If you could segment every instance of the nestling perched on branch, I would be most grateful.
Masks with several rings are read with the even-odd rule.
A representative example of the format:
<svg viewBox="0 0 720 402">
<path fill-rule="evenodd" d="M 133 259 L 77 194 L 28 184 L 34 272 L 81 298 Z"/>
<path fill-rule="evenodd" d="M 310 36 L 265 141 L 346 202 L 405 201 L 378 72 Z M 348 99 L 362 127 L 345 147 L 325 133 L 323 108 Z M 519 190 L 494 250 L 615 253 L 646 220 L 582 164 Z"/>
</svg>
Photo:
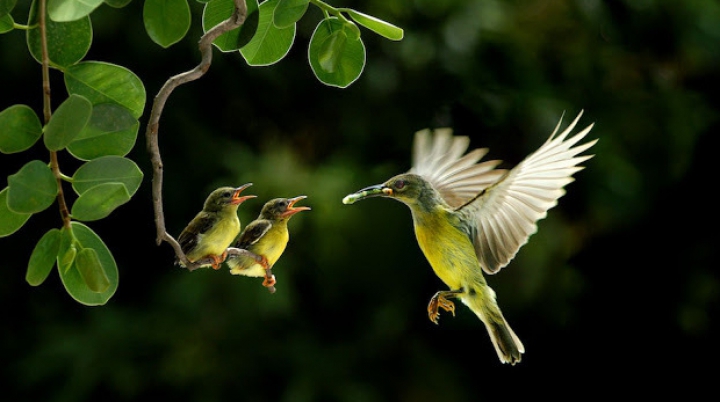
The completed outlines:
<svg viewBox="0 0 720 402">
<path fill-rule="evenodd" d="M 253 195 L 240 196 L 241 192 L 253 183 L 249 183 L 237 188 L 229 187 L 222 187 L 215 190 L 207 197 L 202 211 L 197 214 L 179 236 L 178 241 L 183 251 L 191 263 L 200 262 L 202 266 L 210 266 L 217 270 L 226 257 L 226 250 L 237 237 L 241 229 L 241 223 L 237 214 L 238 206 L 245 201 L 257 197 Z M 185 266 L 179 259 L 178 264 Z"/>
</svg>

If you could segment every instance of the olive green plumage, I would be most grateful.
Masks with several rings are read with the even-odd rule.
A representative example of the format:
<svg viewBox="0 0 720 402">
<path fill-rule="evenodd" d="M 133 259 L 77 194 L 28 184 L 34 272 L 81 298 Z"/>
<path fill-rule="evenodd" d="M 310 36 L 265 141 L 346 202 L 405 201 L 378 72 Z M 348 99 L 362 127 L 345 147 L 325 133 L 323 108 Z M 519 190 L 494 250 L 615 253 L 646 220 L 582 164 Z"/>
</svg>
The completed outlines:
<svg viewBox="0 0 720 402">
<path fill-rule="evenodd" d="M 254 277 L 265 277 L 263 285 L 274 291 L 275 279 L 270 270 L 284 252 L 289 240 L 288 221 L 295 213 L 312 209 L 306 206 L 293 206 L 299 201 L 306 198 L 305 195 L 292 198 L 278 198 L 268 201 L 263 207 L 257 219 L 248 224 L 235 242 L 234 247 L 252 252 L 257 258 L 245 254 L 229 257 L 226 262 L 232 274 Z"/>
<path fill-rule="evenodd" d="M 209 262 L 200 265 L 204 267 L 210 266 L 217 270 L 225 257 L 225 251 L 237 237 L 241 229 L 241 223 L 237 215 L 238 206 L 245 201 L 256 196 L 252 195 L 240 196 L 241 191 L 253 184 L 249 183 L 237 188 L 229 187 L 222 187 L 215 190 L 207 197 L 202 210 L 191 221 L 178 237 L 178 243 L 189 261 L 193 263 L 207 260 Z M 177 261 L 180 265 L 185 266 L 181 261 Z"/>
<path fill-rule="evenodd" d="M 502 161 L 494 160 L 478 163 L 489 149 L 476 149 L 464 155 L 469 145 L 469 137 L 453 136 L 450 129 L 437 129 L 432 136 L 428 129 L 416 133 L 413 148 L 413 168 L 407 173 L 395 176 L 381 184 L 365 188 L 344 198 L 343 203 L 351 204 L 359 200 L 377 196 L 393 198 L 406 204 L 411 210 L 417 241 L 436 275 L 448 286 L 449 290 L 437 292 L 429 301 L 428 314 L 431 321 L 438 324 L 439 308 L 454 314 L 456 308 L 450 299 L 458 298 L 474 312 L 485 325 L 500 360 L 504 363 L 517 364 L 525 351 L 523 344 L 507 323 L 496 301 L 495 293 L 487 284 L 482 272 L 494 274 L 509 263 L 521 247 L 537 229 L 536 222 L 545 217 L 547 212 L 564 193 L 563 187 L 573 180 L 572 175 L 583 168 L 577 165 L 593 156 L 576 156 L 591 147 L 597 140 L 573 146 L 588 134 L 593 125 L 568 138 L 583 112 L 563 132 L 556 136 L 560 123 L 547 141 L 536 151 L 511 170 L 495 169 Z"/>
</svg>

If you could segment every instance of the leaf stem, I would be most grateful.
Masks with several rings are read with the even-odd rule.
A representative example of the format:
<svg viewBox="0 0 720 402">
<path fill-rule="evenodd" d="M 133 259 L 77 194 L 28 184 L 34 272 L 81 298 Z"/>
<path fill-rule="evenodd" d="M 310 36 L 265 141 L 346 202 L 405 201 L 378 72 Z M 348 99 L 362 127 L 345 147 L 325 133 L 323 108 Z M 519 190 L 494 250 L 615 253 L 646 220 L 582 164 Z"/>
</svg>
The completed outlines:
<svg viewBox="0 0 720 402">
<path fill-rule="evenodd" d="M 341 9 L 336 8 L 326 3 L 321 0 L 310 0 L 308 1 L 321 9 L 326 17 L 331 14 L 339 18 L 342 22 L 347 22 L 347 18 L 342 14 Z"/>
<path fill-rule="evenodd" d="M 321 0 L 309 0 L 310 3 L 313 4 L 322 10 L 327 12 L 329 13 L 336 14 L 338 10 L 334 7 L 326 3 Z"/>
<path fill-rule="evenodd" d="M 47 0 L 40 0 L 39 5 L 39 23 L 38 25 L 40 33 L 41 51 L 42 64 L 41 62 L 43 95 L 43 113 L 45 126 L 48 124 L 52 115 L 51 102 L 51 92 L 49 72 L 50 64 L 47 41 L 47 29 L 46 10 Z M 70 229 L 71 217 L 64 195 L 62 184 L 63 176 L 59 168 L 58 160 L 56 151 L 50 151 L 50 167 L 56 179 L 58 188 L 57 195 L 58 204 L 63 226 Z"/>
<path fill-rule="evenodd" d="M 232 15 L 226 20 L 207 31 L 199 40 L 199 49 L 201 53 L 201 61 L 195 68 L 171 77 L 164 84 L 154 99 L 147 127 L 146 134 L 147 149 L 151 156 L 151 161 L 153 169 L 152 190 L 153 205 L 155 214 L 156 232 L 156 241 L 159 246 L 164 240 L 172 246 L 179 260 L 190 270 L 198 268 L 201 264 L 189 262 L 176 239 L 167 232 L 165 222 L 162 199 L 163 165 L 160 153 L 158 137 L 160 118 L 167 100 L 175 88 L 185 83 L 199 79 L 208 71 L 212 61 L 212 44 L 219 36 L 240 26 L 244 23 L 247 15 L 247 8 L 244 0 L 234 0 L 235 8 Z"/>
<path fill-rule="evenodd" d="M 24 30 L 28 30 L 37 28 L 39 24 L 26 25 L 13 22 L 13 28 L 15 29 Z"/>
</svg>

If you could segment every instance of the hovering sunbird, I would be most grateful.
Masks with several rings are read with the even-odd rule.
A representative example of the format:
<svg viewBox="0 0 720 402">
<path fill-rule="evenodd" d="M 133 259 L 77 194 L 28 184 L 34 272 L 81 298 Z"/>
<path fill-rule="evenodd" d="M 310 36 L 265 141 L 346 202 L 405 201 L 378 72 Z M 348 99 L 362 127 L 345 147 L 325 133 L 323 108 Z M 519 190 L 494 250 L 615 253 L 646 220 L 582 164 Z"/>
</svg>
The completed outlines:
<svg viewBox="0 0 720 402">
<path fill-rule="evenodd" d="M 450 289 L 437 292 L 431 299 L 427 308 L 430 321 L 438 324 L 439 308 L 455 314 L 454 298 L 459 299 L 473 311 L 485 325 L 501 362 L 514 365 L 520 361 L 525 348 L 505 319 L 496 301 L 495 292 L 489 287 L 483 274 L 495 274 L 512 260 L 518 251 L 537 230 L 536 222 L 546 217 L 548 210 L 556 205 L 559 198 L 565 193 L 564 186 L 573 181 L 572 175 L 584 168 L 578 165 L 594 155 L 577 156 L 596 144 L 597 139 L 576 146 L 592 129 L 593 123 L 576 134 L 570 135 L 582 115 L 582 110 L 574 121 L 559 135 L 562 117 L 547 141 L 537 150 L 512 169 L 495 169 L 502 162 L 498 160 L 480 161 L 488 152 L 487 148 L 476 149 L 466 154 L 470 140 L 464 136 L 453 136 L 450 129 L 423 130 L 416 133 L 414 140 L 412 168 L 406 173 L 395 176 L 383 183 L 368 187 L 346 196 L 342 203 L 351 204 L 366 198 L 379 196 L 395 199 L 407 205 L 411 211 L 417 240 L 422 251 L 436 274 Z"/>
</svg>

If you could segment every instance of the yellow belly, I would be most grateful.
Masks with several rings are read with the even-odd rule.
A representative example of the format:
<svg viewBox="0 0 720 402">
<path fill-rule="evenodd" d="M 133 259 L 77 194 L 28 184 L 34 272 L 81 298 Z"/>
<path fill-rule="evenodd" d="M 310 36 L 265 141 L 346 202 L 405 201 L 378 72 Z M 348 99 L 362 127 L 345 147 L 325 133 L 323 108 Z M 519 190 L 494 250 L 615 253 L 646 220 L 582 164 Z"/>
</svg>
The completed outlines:
<svg viewBox="0 0 720 402">
<path fill-rule="evenodd" d="M 240 222 L 236 215 L 234 215 L 220 220 L 216 225 L 207 232 L 199 236 L 198 242 L 198 246 L 188 257 L 190 261 L 194 261 L 210 255 L 220 255 L 230 246 L 237 236 L 240 230 Z"/>
<path fill-rule="evenodd" d="M 279 227 L 275 227 L 268 231 L 263 238 L 248 248 L 248 250 L 259 256 L 264 256 L 267 260 L 271 269 L 279 259 L 285 250 L 289 239 L 289 235 L 286 227 L 279 225 Z M 239 256 L 236 260 L 231 262 L 231 273 L 237 275 L 241 275 L 253 277 L 261 277 L 266 275 L 264 268 L 256 262 L 253 258 L 245 256 Z"/>
<path fill-rule="evenodd" d="M 289 239 L 289 235 L 287 229 L 283 230 L 277 229 L 265 235 L 271 237 L 268 237 L 267 241 L 262 241 L 257 243 L 257 247 L 252 248 L 255 253 L 266 257 L 271 268 L 285 251 Z"/>
<path fill-rule="evenodd" d="M 476 258 L 474 248 L 467 234 L 458 229 L 451 224 L 452 217 L 449 212 L 443 210 L 415 219 L 415 232 L 420 247 L 437 276 L 452 290 L 459 289 L 468 283 L 469 279 L 481 276 L 479 263 Z"/>
<path fill-rule="evenodd" d="M 260 265 L 256 263 L 251 262 L 250 260 L 246 260 L 244 266 L 242 263 L 235 265 L 236 264 L 231 265 L 230 273 L 234 275 L 239 275 L 251 277 L 265 277 L 266 273 L 265 269 Z"/>
</svg>

